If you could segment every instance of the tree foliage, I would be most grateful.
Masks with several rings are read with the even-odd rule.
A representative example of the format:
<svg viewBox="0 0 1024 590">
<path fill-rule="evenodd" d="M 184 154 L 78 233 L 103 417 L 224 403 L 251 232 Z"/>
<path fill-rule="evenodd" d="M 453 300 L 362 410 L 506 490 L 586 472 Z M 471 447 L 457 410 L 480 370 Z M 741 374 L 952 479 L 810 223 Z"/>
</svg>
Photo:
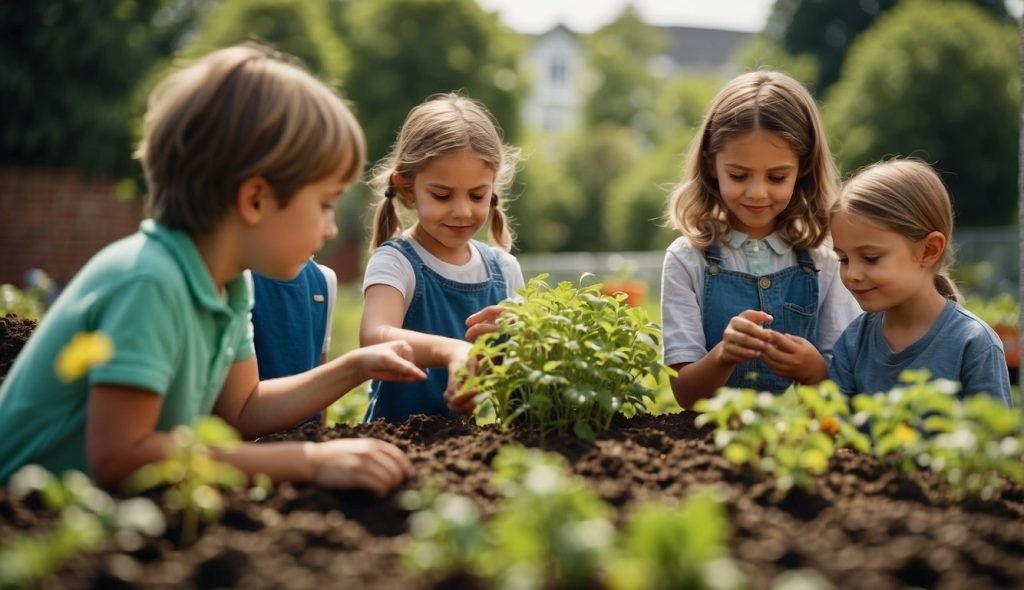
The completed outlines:
<svg viewBox="0 0 1024 590">
<path fill-rule="evenodd" d="M 663 32 L 643 22 L 634 7 L 630 5 L 613 21 L 586 38 L 589 84 L 590 92 L 584 106 L 584 125 L 591 126 L 610 123 L 615 125 L 636 127 L 646 131 L 656 126 L 656 122 L 644 118 L 644 114 L 653 104 L 659 81 L 647 66 L 653 58 L 663 52 L 670 42 Z"/>
<path fill-rule="evenodd" d="M 520 38 L 499 24 L 496 15 L 484 12 L 474 0 L 376 0 L 343 3 L 346 40 L 355 58 L 348 79 L 348 94 L 356 106 L 357 115 L 366 130 L 371 158 L 380 158 L 394 141 L 396 133 L 408 111 L 432 94 L 463 89 L 467 95 L 484 103 L 495 116 L 511 142 L 518 134 L 520 98 L 525 90 L 517 68 Z"/>
<path fill-rule="evenodd" d="M 900 4 L 901 0 L 775 0 L 765 31 L 770 37 L 779 42 L 785 51 L 795 55 L 807 53 L 815 56 L 819 65 L 819 79 L 812 89 L 818 94 L 838 80 L 844 59 L 850 47 L 860 34 L 870 28 L 879 16 Z M 1011 20 L 1005 5 L 1005 0 L 957 0 L 979 6 L 996 18 L 1005 21 Z M 932 9 L 938 16 L 945 9 L 933 3 Z"/>
<path fill-rule="evenodd" d="M 29 2 L 0 2 L 0 91 L 5 106 L 0 111 L 0 160 L 9 164 L 74 168 L 89 175 L 129 175 L 134 169 L 131 159 L 132 127 L 143 106 L 133 101 L 133 90 L 153 64 L 176 49 L 206 1 L 202 0 L 97 0 L 86 2 L 63 0 L 40 0 Z"/>
<path fill-rule="evenodd" d="M 522 144 L 524 156 L 514 189 L 515 198 L 510 203 L 509 210 L 517 236 L 516 249 L 525 252 L 549 252 L 567 250 L 572 241 L 574 221 L 582 217 L 585 204 L 579 183 L 567 173 L 562 155 L 555 148 L 559 143 L 546 136 L 542 137 L 528 137 Z"/>
<path fill-rule="evenodd" d="M 339 88 L 350 62 L 347 49 L 331 26 L 327 0 L 222 0 L 204 19 L 200 30 L 184 52 L 191 56 L 200 56 L 214 50 L 246 41 L 255 41 L 267 44 L 280 51 L 300 59 L 309 70 L 327 83 Z"/>
<path fill-rule="evenodd" d="M 979 8 L 960 3 L 948 3 L 939 11 L 933 2 L 909 1 L 890 13 L 855 43 L 842 76 L 825 104 L 826 128 L 831 131 L 843 167 L 847 172 L 890 155 L 913 155 L 930 162 L 941 172 L 953 196 L 959 225 L 1001 225 L 1011 223 L 1015 204 L 1020 89 L 1015 27 L 997 22 Z"/>
</svg>

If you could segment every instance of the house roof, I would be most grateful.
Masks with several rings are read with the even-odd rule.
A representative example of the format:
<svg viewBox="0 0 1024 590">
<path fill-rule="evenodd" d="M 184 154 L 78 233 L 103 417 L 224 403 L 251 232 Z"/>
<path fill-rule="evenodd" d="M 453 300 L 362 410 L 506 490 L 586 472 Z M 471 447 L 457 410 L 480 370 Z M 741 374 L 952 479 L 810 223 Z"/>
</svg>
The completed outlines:
<svg viewBox="0 0 1024 590">
<path fill-rule="evenodd" d="M 681 26 L 660 27 L 670 38 L 670 55 L 679 67 L 707 71 L 717 70 L 727 65 L 732 59 L 737 51 L 751 36 L 751 32 Z"/>
<path fill-rule="evenodd" d="M 651 25 L 665 33 L 669 40 L 668 55 L 678 68 L 703 71 L 716 71 L 728 65 L 742 45 L 754 34 L 752 32 L 684 26 L 659 26 Z M 532 34 L 526 36 L 535 39 L 556 35 L 569 35 L 575 37 L 582 36 L 559 23 L 550 29 L 540 34 Z"/>
</svg>

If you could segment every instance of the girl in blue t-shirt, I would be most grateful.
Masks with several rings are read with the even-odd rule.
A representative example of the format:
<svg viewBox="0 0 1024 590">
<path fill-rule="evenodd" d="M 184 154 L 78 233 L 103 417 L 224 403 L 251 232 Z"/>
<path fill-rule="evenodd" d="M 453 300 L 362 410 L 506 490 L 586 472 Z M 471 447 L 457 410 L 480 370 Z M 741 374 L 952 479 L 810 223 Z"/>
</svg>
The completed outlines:
<svg viewBox="0 0 1024 590">
<path fill-rule="evenodd" d="M 483 104 L 455 93 L 435 96 L 411 110 L 390 153 L 375 169 L 370 187 L 384 197 L 377 210 L 370 258 L 364 275 L 364 306 L 359 338 L 363 346 L 394 340 L 405 340 L 413 347 L 415 364 L 429 368 L 427 380 L 413 385 L 373 381 L 365 420 L 401 421 L 413 414 L 436 414 L 467 413 L 473 409 L 473 395 L 450 399 L 457 388 L 448 377 L 466 362 L 471 341 L 477 334 L 494 329 L 493 320 L 501 310 L 495 305 L 514 294 L 524 283 L 519 263 L 508 251 L 513 241 L 500 198 L 511 182 L 520 151 L 504 144 L 496 122 Z M 395 207 L 395 200 L 416 213 L 417 222 L 404 232 Z M 471 238 L 488 223 L 492 247 Z"/>
<path fill-rule="evenodd" d="M 924 163 L 908 160 L 895 160 L 875 164 L 854 175 L 842 188 L 840 197 L 832 209 L 830 224 L 834 248 L 840 260 L 841 279 L 866 313 L 849 325 L 835 345 L 829 376 L 845 394 L 885 392 L 900 383 L 900 374 L 907 369 L 928 369 L 932 377 L 948 379 L 961 383 L 960 397 L 983 392 L 1000 398 L 1007 406 L 1011 403 L 1009 378 L 1001 341 L 988 325 L 959 305 L 959 293 L 946 272 L 952 258 L 949 245 L 954 223 L 949 195 L 935 171 Z"/>
</svg>

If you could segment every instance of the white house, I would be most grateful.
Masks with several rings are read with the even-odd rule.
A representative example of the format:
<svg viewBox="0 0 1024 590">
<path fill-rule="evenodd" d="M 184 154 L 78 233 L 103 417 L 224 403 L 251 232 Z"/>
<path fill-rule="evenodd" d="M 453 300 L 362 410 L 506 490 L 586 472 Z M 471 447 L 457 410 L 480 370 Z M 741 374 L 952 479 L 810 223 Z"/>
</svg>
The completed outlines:
<svg viewBox="0 0 1024 590">
<path fill-rule="evenodd" d="M 578 35 L 562 25 L 558 25 L 548 31 L 533 38 L 533 42 L 524 59 L 523 68 L 532 81 L 531 92 L 524 102 L 523 119 L 527 126 L 544 131 L 556 131 L 571 128 L 579 123 L 581 106 L 584 98 L 586 58 L 581 40 Z M 665 77 L 687 72 L 729 75 L 734 55 L 750 36 L 749 32 L 678 26 L 660 27 L 667 35 L 670 41 L 668 52 L 648 65 Z"/>
</svg>

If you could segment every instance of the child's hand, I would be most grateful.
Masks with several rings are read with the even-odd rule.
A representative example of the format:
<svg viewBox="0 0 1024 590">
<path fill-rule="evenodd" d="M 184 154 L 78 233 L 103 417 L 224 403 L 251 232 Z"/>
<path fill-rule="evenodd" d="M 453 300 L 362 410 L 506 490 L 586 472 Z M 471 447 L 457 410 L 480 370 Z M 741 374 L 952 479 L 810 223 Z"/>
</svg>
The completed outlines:
<svg viewBox="0 0 1024 590">
<path fill-rule="evenodd" d="M 320 443 L 309 443 L 309 456 L 313 469 L 313 480 L 315 484 L 334 489 L 362 489 L 370 491 L 380 498 L 384 496 L 413 474 L 411 462 L 402 451 L 393 445 L 382 440 L 366 438 L 367 439 L 338 439 Z"/>
<path fill-rule="evenodd" d="M 723 362 L 734 365 L 758 357 L 766 348 L 770 340 L 770 331 L 761 326 L 774 320 L 772 316 L 764 312 L 755 310 L 746 310 L 730 320 L 723 334 L 720 357 Z"/>
<path fill-rule="evenodd" d="M 498 328 L 496 323 L 498 318 L 506 309 L 500 305 L 491 305 L 473 314 L 466 319 L 465 323 L 469 327 L 465 334 L 465 339 L 471 342 L 483 334 L 492 332 L 496 332 Z"/>
<path fill-rule="evenodd" d="M 349 354 L 356 354 L 360 366 L 363 371 L 363 378 L 387 381 L 410 382 L 426 379 L 424 371 L 411 362 L 414 357 L 412 348 L 405 340 L 396 340 L 363 347 Z"/>
<path fill-rule="evenodd" d="M 470 392 L 463 395 L 457 395 L 462 384 L 460 376 L 461 369 L 465 366 L 470 375 L 475 374 L 477 364 L 475 358 L 469 358 L 469 352 L 472 346 L 467 342 L 459 342 L 459 346 L 453 348 L 448 366 L 448 383 L 444 394 L 444 398 L 450 410 L 461 415 L 470 415 L 475 409 L 475 392 Z"/>
<path fill-rule="evenodd" d="M 770 342 L 763 352 L 763 358 L 767 366 L 778 376 L 795 380 L 800 383 L 809 384 L 814 384 L 819 382 L 827 376 L 827 367 L 821 354 L 813 344 L 804 338 L 771 330 L 767 330 L 770 334 Z"/>
</svg>

